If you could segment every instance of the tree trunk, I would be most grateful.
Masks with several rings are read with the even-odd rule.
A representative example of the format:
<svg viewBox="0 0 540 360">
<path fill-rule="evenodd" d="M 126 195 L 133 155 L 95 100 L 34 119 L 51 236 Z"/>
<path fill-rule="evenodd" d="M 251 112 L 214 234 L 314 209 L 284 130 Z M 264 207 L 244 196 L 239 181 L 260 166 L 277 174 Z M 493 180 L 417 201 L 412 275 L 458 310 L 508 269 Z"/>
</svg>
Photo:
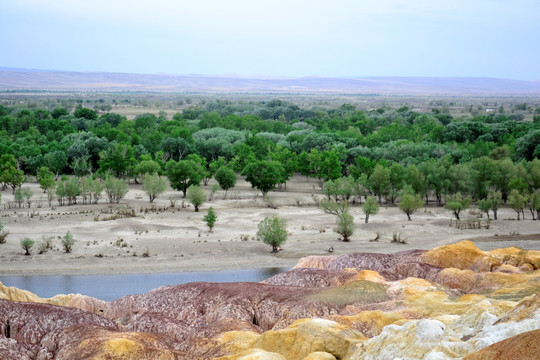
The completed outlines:
<svg viewBox="0 0 540 360">
<path fill-rule="evenodd" d="M 367 224 L 368 223 L 369 215 L 370 214 L 366 214 L 365 223 Z"/>
<path fill-rule="evenodd" d="M 406 212 L 408 219 L 408 221 L 411 221 L 410 213 L 408 212 Z"/>
<path fill-rule="evenodd" d="M 497 210 L 493 210 L 494 216 L 494 220 L 497 220 Z"/>
<path fill-rule="evenodd" d="M 198 212 L 199 210 L 199 205 L 195 204 L 194 203 L 195 212 Z"/>
</svg>

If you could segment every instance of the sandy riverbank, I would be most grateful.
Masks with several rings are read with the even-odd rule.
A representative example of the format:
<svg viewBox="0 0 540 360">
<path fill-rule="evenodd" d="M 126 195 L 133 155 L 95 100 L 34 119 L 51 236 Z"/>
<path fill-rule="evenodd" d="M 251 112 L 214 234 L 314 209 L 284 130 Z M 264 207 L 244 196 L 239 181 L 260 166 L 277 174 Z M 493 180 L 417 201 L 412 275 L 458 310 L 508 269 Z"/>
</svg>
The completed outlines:
<svg viewBox="0 0 540 360">
<path fill-rule="evenodd" d="M 5 244 L 0 244 L 0 275 L 112 274 L 127 273 L 149 273 L 278 267 L 293 267 L 299 258 L 311 255 L 328 255 L 330 246 L 334 248 L 333 256 L 354 252 L 368 252 L 389 253 L 411 249 L 428 249 L 465 239 L 475 240 L 478 247 L 485 250 L 495 248 L 514 246 L 529 249 L 540 249 L 540 221 L 525 220 L 516 222 L 514 210 L 505 208 L 499 210 L 499 220 L 492 221 L 489 229 L 460 230 L 450 226 L 451 213 L 443 208 L 432 207 L 424 208 L 413 214 L 411 222 L 397 207 L 384 207 L 365 224 L 361 206 L 352 206 L 351 211 L 357 227 L 350 243 L 337 241 L 338 235 L 331 230 L 335 227 L 335 217 L 324 213 L 313 204 L 312 194 L 319 193 L 314 181 L 307 182 L 304 177 L 295 177 L 288 185 L 286 191 L 271 192 L 270 196 L 278 209 L 267 207 L 258 193 L 242 181 L 224 198 L 224 192 L 219 191 L 212 201 L 206 202 L 197 214 L 192 207 L 182 207 L 181 193 L 170 189 L 151 205 L 139 185 L 133 185 L 121 205 L 108 205 L 103 198 L 97 205 L 48 206 L 45 196 L 35 184 L 27 184 L 35 193 L 31 209 L 6 209 L 4 204 L 13 198 L 8 190 L 3 192 L 0 219 L 10 233 Z M 256 240 L 257 223 L 265 217 L 277 214 L 287 219 L 289 236 L 280 253 L 272 255 L 270 247 Z M 54 236 L 53 249 L 38 255 L 37 243 L 30 256 L 25 256 L 19 244 L 20 238 L 29 237 L 39 242 L 43 236 Z M 219 219 L 211 234 L 202 219 L 210 205 L 215 208 Z M 72 253 L 67 254 L 62 249 L 60 238 L 69 230 L 76 240 Z M 136 217 L 105 220 L 115 214 L 119 206 L 133 208 Z M 401 233 L 407 244 L 390 243 L 393 233 Z M 464 218 L 472 219 L 478 216 L 477 210 L 465 211 Z M 370 242 L 378 232 L 383 235 L 378 242 Z M 170 198 L 177 199 L 175 207 L 171 207 Z"/>
</svg>

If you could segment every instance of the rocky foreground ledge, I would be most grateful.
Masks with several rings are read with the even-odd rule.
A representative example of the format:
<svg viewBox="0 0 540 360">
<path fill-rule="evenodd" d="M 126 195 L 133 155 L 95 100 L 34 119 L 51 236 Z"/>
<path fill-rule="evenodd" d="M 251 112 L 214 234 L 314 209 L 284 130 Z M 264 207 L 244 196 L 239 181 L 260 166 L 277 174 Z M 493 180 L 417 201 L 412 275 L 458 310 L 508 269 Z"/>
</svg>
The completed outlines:
<svg viewBox="0 0 540 360">
<path fill-rule="evenodd" d="M 540 251 L 525 251 L 514 247 L 483 252 L 467 241 L 426 251 L 418 250 L 387 254 L 357 253 L 336 257 L 305 257 L 290 271 L 273 277 L 261 283 L 193 283 L 159 288 L 145 294 L 127 296 L 111 302 L 80 295 L 60 295 L 44 300 L 29 292 L 0 285 L 0 359 L 40 360 L 61 359 L 236 359 L 308 360 L 371 359 L 540 359 Z"/>
</svg>

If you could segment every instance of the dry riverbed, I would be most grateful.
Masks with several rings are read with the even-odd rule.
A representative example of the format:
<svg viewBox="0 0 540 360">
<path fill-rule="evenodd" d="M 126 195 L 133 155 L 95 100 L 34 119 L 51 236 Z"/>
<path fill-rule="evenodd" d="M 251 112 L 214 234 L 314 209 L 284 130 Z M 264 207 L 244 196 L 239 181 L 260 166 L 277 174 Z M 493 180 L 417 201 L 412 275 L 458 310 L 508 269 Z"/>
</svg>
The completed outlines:
<svg viewBox="0 0 540 360">
<path fill-rule="evenodd" d="M 304 177 L 295 177 L 285 189 L 269 193 L 276 210 L 270 206 L 243 180 L 226 196 L 221 190 L 196 213 L 191 206 L 182 207 L 181 193 L 170 189 L 150 204 L 140 185 L 131 185 L 129 193 L 120 205 L 109 205 L 103 199 L 96 205 L 55 206 L 49 208 L 45 196 L 36 184 L 24 184 L 35 192 L 32 208 L 7 209 L 5 204 L 13 198 L 9 191 L 3 191 L 0 219 L 9 233 L 6 244 L 0 244 L 0 275 L 105 274 L 219 270 L 294 266 L 299 258 L 311 255 L 329 255 L 328 249 L 334 247 L 333 255 L 355 252 L 369 252 L 388 253 L 412 249 L 428 249 L 465 239 L 476 240 L 476 245 L 483 250 L 511 246 L 540 250 L 540 221 L 532 221 L 528 213 L 526 221 L 515 221 L 515 211 L 507 208 L 499 209 L 499 220 L 491 222 L 489 229 L 461 229 L 451 226 L 451 213 L 443 208 L 433 207 L 423 208 L 413 215 L 411 221 L 395 206 L 384 207 L 365 224 L 361 206 L 352 206 L 351 211 L 356 223 L 356 231 L 349 243 L 337 241 L 338 235 L 332 230 L 335 226 L 335 216 L 324 213 L 314 205 L 312 194 L 321 196 L 314 180 L 307 182 Z M 287 218 L 289 237 L 281 252 L 272 255 L 271 248 L 255 239 L 258 223 L 266 216 L 276 215 Z M 217 211 L 218 220 L 211 234 L 202 219 L 210 205 Z M 74 235 L 75 243 L 72 253 L 63 252 L 60 238 L 69 230 Z M 31 256 L 25 256 L 19 244 L 20 239 L 29 237 L 36 241 Z M 38 243 L 45 236 L 54 237 L 52 250 L 38 255 Z M 133 208 L 135 217 L 116 218 L 120 211 Z M 461 217 L 475 220 L 480 213 L 472 208 Z M 399 233 L 408 244 L 390 243 L 394 233 Z M 378 232 L 382 235 L 379 241 L 372 242 Z M 174 208 L 169 199 L 176 199 Z M 211 183 L 205 189 L 210 193 Z"/>
</svg>

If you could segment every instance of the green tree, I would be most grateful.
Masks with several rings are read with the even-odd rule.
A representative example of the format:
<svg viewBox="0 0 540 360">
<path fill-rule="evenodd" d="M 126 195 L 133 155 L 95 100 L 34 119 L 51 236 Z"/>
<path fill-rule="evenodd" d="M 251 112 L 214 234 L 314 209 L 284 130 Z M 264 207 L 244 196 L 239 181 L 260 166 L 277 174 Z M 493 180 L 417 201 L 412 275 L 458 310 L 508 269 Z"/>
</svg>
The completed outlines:
<svg viewBox="0 0 540 360">
<path fill-rule="evenodd" d="M 55 195 L 56 195 L 59 206 L 63 206 L 64 202 L 64 198 L 66 197 L 65 182 L 66 181 L 60 181 L 56 186 L 55 191 Z"/>
<path fill-rule="evenodd" d="M 220 188 L 226 191 L 227 195 L 227 191 L 235 186 L 237 179 L 237 177 L 234 171 L 230 168 L 226 166 L 221 166 L 215 173 L 214 177 L 215 179 L 218 183 Z"/>
<path fill-rule="evenodd" d="M 199 185 L 203 177 L 204 170 L 199 164 L 192 160 L 182 160 L 178 162 L 172 160 L 166 163 L 166 171 L 171 187 L 175 189 L 183 192 L 183 196 L 185 199 L 188 187 L 194 185 Z"/>
<path fill-rule="evenodd" d="M 379 205 L 377 201 L 374 197 L 368 197 L 365 202 L 363 206 L 363 210 L 366 216 L 365 221 L 365 223 L 369 223 L 368 222 L 370 215 L 374 215 L 378 213 L 379 211 Z"/>
<path fill-rule="evenodd" d="M 84 118 L 90 120 L 94 120 L 98 118 L 97 112 L 93 110 L 88 108 L 79 107 L 74 113 L 75 118 Z"/>
<path fill-rule="evenodd" d="M 44 155 L 44 161 L 45 164 L 51 171 L 55 173 L 55 180 L 57 179 L 59 174 L 67 167 L 68 163 L 68 159 L 65 151 L 53 151 Z"/>
<path fill-rule="evenodd" d="M 482 199 L 478 201 L 478 209 L 483 212 L 487 214 L 486 215 L 490 220 L 489 210 L 490 212 L 490 205 L 487 199 Z"/>
<path fill-rule="evenodd" d="M 8 185 L 12 187 L 12 192 L 14 195 L 16 187 L 20 187 L 24 180 L 24 174 L 22 170 L 17 170 L 17 162 L 13 154 L 3 154 L 0 158 L 0 181 L 2 184 L 2 188 L 5 189 Z"/>
<path fill-rule="evenodd" d="M 100 160 L 98 161 L 101 173 L 106 173 L 110 172 L 117 177 L 123 177 L 129 174 L 135 163 L 134 150 L 132 146 L 128 144 L 118 143 L 112 143 L 107 150 L 100 152 Z"/>
<path fill-rule="evenodd" d="M 336 216 L 338 217 L 336 219 L 337 227 L 333 230 L 341 236 L 341 240 L 345 242 L 349 242 L 350 238 L 353 234 L 355 229 L 353 216 L 346 212 L 344 212 Z"/>
<path fill-rule="evenodd" d="M 24 196 L 21 188 L 18 188 L 14 193 L 14 200 L 17 204 L 20 209 L 24 200 Z"/>
<path fill-rule="evenodd" d="M 127 193 L 129 188 L 127 182 L 121 179 L 111 176 L 107 176 L 105 180 L 104 188 L 108 198 L 109 203 L 119 203 L 124 197 Z"/>
<path fill-rule="evenodd" d="M 506 159 L 495 161 L 495 165 L 493 174 L 491 182 L 496 189 L 501 192 L 503 201 L 506 202 L 511 189 L 510 184 L 511 180 L 515 177 L 516 169 L 511 159 L 507 158 Z"/>
<path fill-rule="evenodd" d="M 475 199 L 485 199 L 488 195 L 492 180 L 495 167 L 495 162 L 490 158 L 486 156 L 483 156 L 478 158 L 474 159 L 470 162 L 472 187 L 472 194 Z"/>
<path fill-rule="evenodd" d="M 528 206 L 533 220 L 540 220 L 539 214 L 540 212 L 540 191 L 537 191 L 530 194 L 528 200 Z"/>
<path fill-rule="evenodd" d="M 508 197 L 507 203 L 517 214 L 517 219 L 519 222 L 520 218 L 520 214 L 523 214 L 523 219 L 525 219 L 524 216 L 524 207 L 526 206 L 527 202 L 527 198 L 519 193 L 516 189 L 513 189 L 510 193 Z"/>
<path fill-rule="evenodd" d="M 67 198 L 68 202 L 68 205 L 76 204 L 77 202 L 77 198 L 80 194 L 81 193 L 81 189 L 80 184 L 77 178 L 73 177 L 68 180 L 64 182 L 65 194 Z"/>
<path fill-rule="evenodd" d="M 382 201 L 382 196 L 388 195 L 390 188 L 390 171 L 388 168 L 384 168 L 381 164 L 376 165 L 372 174 L 369 178 L 370 187 L 375 195 L 378 197 L 379 205 Z"/>
<path fill-rule="evenodd" d="M 336 150 L 320 151 L 313 147 L 308 156 L 308 160 L 310 164 L 312 170 L 312 174 L 317 178 L 320 188 L 322 189 L 324 182 L 330 180 L 334 180 L 342 176 L 342 164 L 339 160 L 339 154 Z"/>
<path fill-rule="evenodd" d="M 393 163 L 389 168 L 389 192 L 391 203 L 394 204 L 395 200 L 399 194 L 399 193 L 403 188 L 405 184 L 406 170 L 401 164 L 397 163 Z"/>
<path fill-rule="evenodd" d="M 31 254 L 31 250 L 35 243 L 35 241 L 29 238 L 28 238 L 21 239 L 20 244 L 20 245 L 24 251 L 25 249 L 25 255 L 29 255 Z"/>
<path fill-rule="evenodd" d="M 286 242 L 288 235 L 286 227 L 286 220 L 282 218 L 275 216 L 270 217 L 266 217 L 258 224 L 257 239 L 268 245 L 272 246 L 272 252 L 275 253 L 280 251 L 280 246 Z"/>
<path fill-rule="evenodd" d="M 461 193 L 459 191 L 458 193 L 452 196 L 448 196 L 447 201 L 446 208 L 451 211 L 452 211 L 457 220 L 461 220 L 459 216 L 462 210 L 464 210 L 468 208 L 471 202 L 472 201 L 470 197 L 463 197 Z"/>
<path fill-rule="evenodd" d="M 335 201 L 348 201 L 355 195 L 357 195 L 358 186 L 353 177 L 349 176 L 350 177 L 343 177 L 333 180 L 329 180 L 323 184 L 323 192 L 329 199 L 333 197 Z"/>
<path fill-rule="evenodd" d="M 246 180 L 251 184 L 252 188 L 256 188 L 262 192 L 263 196 L 266 196 L 269 191 L 275 188 L 276 185 L 280 182 L 283 177 L 282 175 L 284 171 L 283 166 L 277 161 L 264 161 L 256 161 L 248 164 L 242 172 L 242 175 L 246 176 Z"/>
<path fill-rule="evenodd" d="M 150 203 L 153 203 L 156 197 L 165 192 L 167 184 L 165 178 L 160 177 L 157 173 L 149 174 L 148 173 L 144 175 L 143 180 L 142 190 L 145 191 L 149 198 Z"/>
<path fill-rule="evenodd" d="M 409 189 L 404 189 L 401 195 L 400 200 L 398 207 L 407 215 L 408 221 L 411 221 L 411 214 L 412 214 L 422 207 L 424 203 L 422 199 L 416 194 Z"/>
<path fill-rule="evenodd" d="M 22 188 L 19 189 L 22 191 L 22 195 L 26 202 L 29 209 L 31 206 L 31 199 L 33 196 L 34 195 L 32 190 L 30 188 L 26 187 Z"/>
<path fill-rule="evenodd" d="M 188 187 L 187 192 L 187 197 L 194 207 L 195 212 L 199 212 L 199 206 L 203 204 L 206 200 L 206 194 L 205 192 L 200 186 L 196 185 L 192 185 Z"/>
<path fill-rule="evenodd" d="M 154 173 L 159 174 L 161 171 L 160 165 L 155 161 L 151 160 L 145 160 L 141 161 L 135 166 L 134 171 L 134 175 L 137 177 L 144 177 L 144 175 L 148 174 L 152 174 Z"/>
<path fill-rule="evenodd" d="M 215 211 L 213 207 L 209 207 L 207 214 L 203 217 L 203 221 L 207 224 L 208 227 L 210 232 L 213 232 L 213 228 L 215 224 L 217 221 L 217 216 Z"/>
<path fill-rule="evenodd" d="M 69 232 L 71 231 L 67 231 L 67 232 L 62 239 L 62 245 L 66 253 L 71 253 L 73 245 L 74 245 L 74 240 L 73 235 Z"/>
<path fill-rule="evenodd" d="M 503 203 L 502 199 L 502 195 L 500 191 L 492 191 L 488 194 L 487 199 L 486 199 L 491 210 L 493 211 L 494 215 L 494 220 L 497 220 L 497 212 L 499 208 L 502 204 Z"/>
<path fill-rule="evenodd" d="M 51 172 L 48 167 L 44 166 L 42 166 L 39 170 L 37 176 L 38 181 L 40 185 L 40 187 L 43 191 L 45 193 L 49 189 L 54 187 L 55 185 L 54 177 L 55 177 L 54 173 Z"/>
</svg>

